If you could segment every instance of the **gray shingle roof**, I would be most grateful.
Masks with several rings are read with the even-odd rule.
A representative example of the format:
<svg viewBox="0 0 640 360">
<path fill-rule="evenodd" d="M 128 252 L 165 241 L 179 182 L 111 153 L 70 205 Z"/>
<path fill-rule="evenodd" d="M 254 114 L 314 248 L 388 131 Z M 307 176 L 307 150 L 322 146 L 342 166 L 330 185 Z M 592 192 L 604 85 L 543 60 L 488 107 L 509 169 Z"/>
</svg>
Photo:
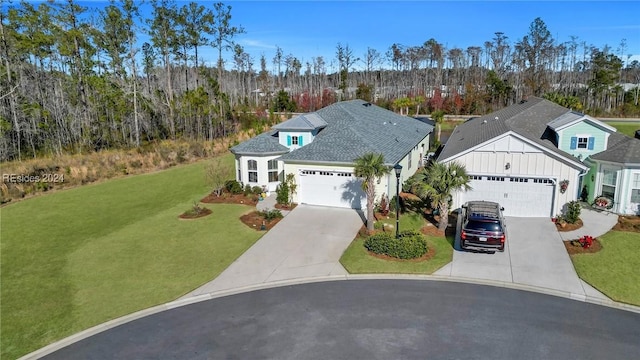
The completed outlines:
<svg viewBox="0 0 640 360">
<path fill-rule="evenodd" d="M 585 115 L 575 112 L 572 111 L 567 113 L 548 123 L 548 125 L 551 129 L 556 130 L 581 118 Z"/>
<path fill-rule="evenodd" d="M 279 130 L 313 130 L 325 127 L 328 124 L 320 117 L 314 113 L 309 113 L 307 114 L 299 115 L 279 124 L 276 125 L 272 128 Z"/>
<path fill-rule="evenodd" d="M 289 149 L 285 146 L 281 145 L 278 140 L 277 131 L 273 130 L 270 130 L 235 146 L 230 149 L 231 153 L 242 155 L 259 155 L 282 154 L 288 153 Z"/>
<path fill-rule="evenodd" d="M 532 97 L 527 100 L 481 117 L 470 120 L 456 127 L 438 157 L 441 160 L 450 158 L 471 148 L 481 144 L 507 132 L 512 131 L 564 157 L 568 160 L 576 161 L 573 156 L 557 148 L 552 137 L 547 138 L 547 124 L 571 112 L 570 110 L 554 103 L 537 97 Z"/>
<path fill-rule="evenodd" d="M 640 164 L 640 139 L 635 139 L 619 133 L 613 133 L 609 138 L 608 150 L 595 154 L 590 157 L 592 159 L 612 162 L 622 164 Z"/>
<path fill-rule="evenodd" d="M 312 142 L 281 157 L 285 161 L 296 161 L 352 163 L 357 158 L 367 152 L 382 153 L 387 164 L 393 164 L 399 161 L 434 129 L 433 127 L 410 117 L 405 117 L 361 100 L 351 100 L 337 103 L 319 110 L 314 113 L 326 122 L 327 126 L 321 130 Z"/>
</svg>

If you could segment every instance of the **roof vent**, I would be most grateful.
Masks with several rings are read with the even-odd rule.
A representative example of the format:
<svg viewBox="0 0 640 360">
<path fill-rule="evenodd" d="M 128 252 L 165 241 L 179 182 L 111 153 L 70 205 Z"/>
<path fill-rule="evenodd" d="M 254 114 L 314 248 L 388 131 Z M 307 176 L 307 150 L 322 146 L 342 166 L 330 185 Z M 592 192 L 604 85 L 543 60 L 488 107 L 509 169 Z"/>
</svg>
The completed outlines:
<svg viewBox="0 0 640 360">
<path fill-rule="evenodd" d="M 493 119 L 498 120 L 499 120 L 499 116 L 498 118 L 497 116 Z"/>
<path fill-rule="evenodd" d="M 487 122 L 486 118 L 485 120 L 483 120 L 482 124 L 486 124 Z"/>
<path fill-rule="evenodd" d="M 368 107 L 370 107 L 372 104 L 368 102 L 367 102 L 363 104 L 363 106 Z"/>
</svg>

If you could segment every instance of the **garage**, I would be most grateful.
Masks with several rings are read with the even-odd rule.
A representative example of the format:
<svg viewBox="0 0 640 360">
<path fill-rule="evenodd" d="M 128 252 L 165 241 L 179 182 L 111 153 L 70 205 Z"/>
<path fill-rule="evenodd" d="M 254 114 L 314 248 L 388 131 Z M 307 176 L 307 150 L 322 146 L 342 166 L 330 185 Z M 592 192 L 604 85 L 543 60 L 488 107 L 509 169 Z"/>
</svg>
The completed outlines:
<svg viewBox="0 0 640 360">
<path fill-rule="evenodd" d="M 358 179 L 351 172 L 343 171 L 331 171 L 311 169 L 300 170 L 300 182 L 298 190 L 298 201 L 304 204 L 328 206 L 335 207 L 359 209 L 366 208 L 366 196 L 362 188 L 362 180 Z"/>
<path fill-rule="evenodd" d="M 504 215 L 518 217 L 549 217 L 553 216 L 552 212 L 554 188 L 554 183 L 551 179 L 522 177 L 488 176 L 470 175 L 472 190 L 460 194 L 462 198 L 461 204 L 468 201 L 480 200 L 496 202 L 500 204 L 504 207 Z"/>
</svg>

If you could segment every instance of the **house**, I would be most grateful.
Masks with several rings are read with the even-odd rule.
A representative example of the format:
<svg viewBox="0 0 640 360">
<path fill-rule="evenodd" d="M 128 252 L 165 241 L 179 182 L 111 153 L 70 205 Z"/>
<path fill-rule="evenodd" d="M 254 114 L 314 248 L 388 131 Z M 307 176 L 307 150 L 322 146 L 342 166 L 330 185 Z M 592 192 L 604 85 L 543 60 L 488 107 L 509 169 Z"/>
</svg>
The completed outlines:
<svg viewBox="0 0 640 360">
<path fill-rule="evenodd" d="M 274 191 L 287 174 L 294 174 L 297 187 L 293 202 L 308 204 L 359 209 L 366 207 L 366 197 L 362 188 L 362 180 L 354 177 L 354 160 L 364 154 L 370 152 L 383 154 L 386 165 L 391 167 L 399 163 L 402 167 L 401 182 L 414 174 L 421 164 L 429 145 L 429 136 L 434 127 L 415 119 L 399 115 L 362 100 L 354 100 L 335 103 L 317 111 L 296 116 L 275 126 L 270 130 L 231 148 L 236 160 L 236 180 L 244 184 L 263 187 L 268 191 Z M 393 173 L 383 177 L 375 187 L 378 198 L 384 194 L 392 198 L 396 191 L 396 179 Z"/>
<path fill-rule="evenodd" d="M 458 126 L 438 155 L 438 161 L 443 162 L 455 161 L 465 165 L 470 176 L 472 190 L 454 193 L 453 198 L 454 208 L 461 206 L 464 202 L 474 200 L 485 200 L 498 202 L 504 206 L 506 215 L 526 217 L 550 217 L 562 212 L 564 204 L 580 198 L 583 187 L 587 189 L 589 202 L 599 195 L 609 196 L 613 201 L 613 211 L 621 213 L 637 213 L 640 200 L 640 141 L 618 133 L 615 128 L 587 115 L 573 111 L 541 98 L 532 97 L 519 103 L 482 117 L 472 119 Z"/>
</svg>

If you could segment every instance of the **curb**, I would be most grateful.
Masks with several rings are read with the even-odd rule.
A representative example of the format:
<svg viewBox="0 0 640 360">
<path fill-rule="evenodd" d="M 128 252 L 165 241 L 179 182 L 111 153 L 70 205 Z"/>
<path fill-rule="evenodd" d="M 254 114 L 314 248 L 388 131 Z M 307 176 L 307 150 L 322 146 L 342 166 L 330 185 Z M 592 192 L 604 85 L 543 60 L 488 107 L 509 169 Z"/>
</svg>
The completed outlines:
<svg viewBox="0 0 640 360">
<path fill-rule="evenodd" d="M 405 280 L 438 281 L 473 284 L 498 287 L 531 292 L 566 298 L 572 300 L 628 311 L 640 314 L 640 307 L 636 306 L 584 295 L 557 290 L 508 282 L 436 275 L 380 274 L 373 274 L 349 275 L 339 275 L 303 278 L 271 282 L 218 291 L 207 294 L 197 295 L 190 298 L 185 298 L 139 311 L 95 326 L 65 338 L 19 358 L 18 360 L 25 360 L 38 359 L 79 341 L 126 323 L 151 315 L 176 308 L 213 299 L 254 291 L 280 287 L 313 283 L 335 281 L 370 280 Z"/>
</svg>

